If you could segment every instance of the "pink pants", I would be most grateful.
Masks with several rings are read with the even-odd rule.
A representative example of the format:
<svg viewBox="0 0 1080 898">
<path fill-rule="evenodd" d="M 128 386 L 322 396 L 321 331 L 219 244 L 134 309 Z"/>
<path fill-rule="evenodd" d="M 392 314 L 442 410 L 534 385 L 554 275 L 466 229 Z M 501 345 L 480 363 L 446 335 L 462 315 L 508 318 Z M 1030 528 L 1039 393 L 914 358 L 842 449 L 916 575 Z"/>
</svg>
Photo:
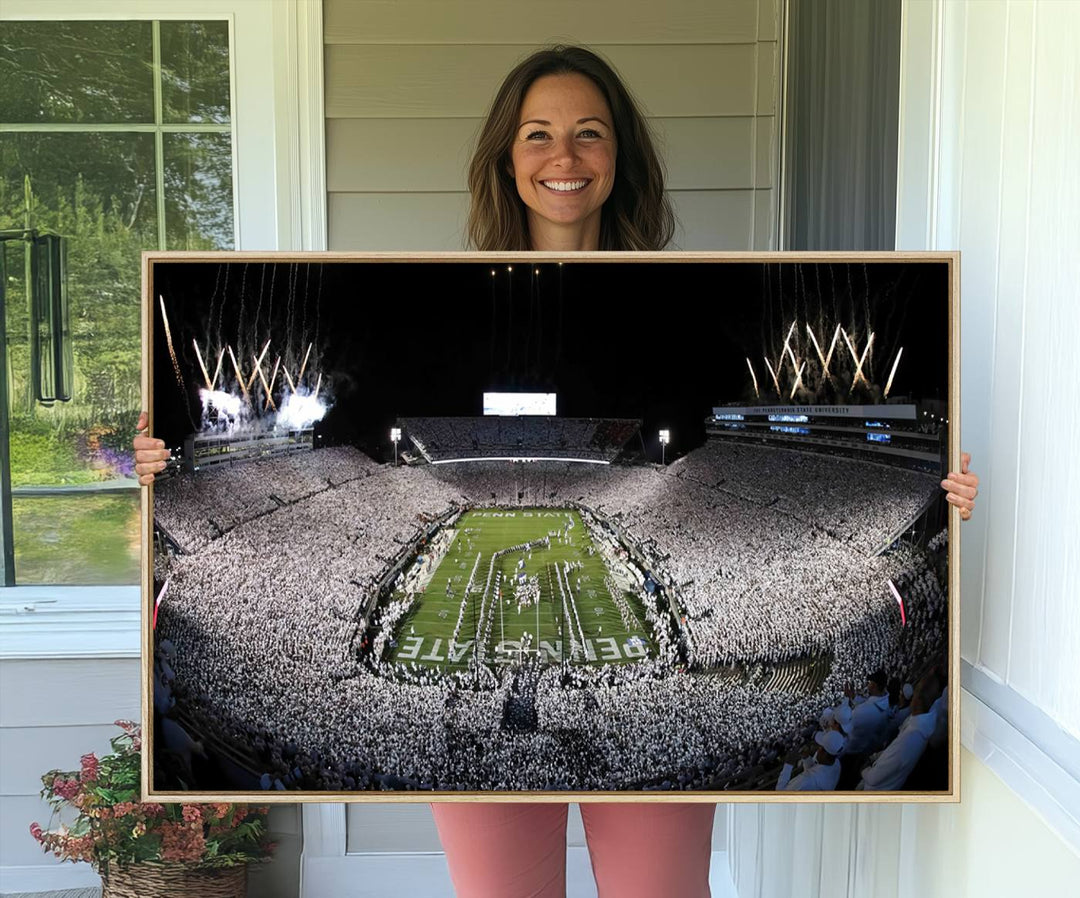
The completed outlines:
<svg viewBox="0 0 1080 898">
<path fill-rule="evenodd" d="M 599 898 L 709 898 L 708 880 L 715 803 L 583 803 L 580 807 Z M 432 803 L 432 809 L 458 898 L 565 898 L 567 804 Z"/>
</svg>

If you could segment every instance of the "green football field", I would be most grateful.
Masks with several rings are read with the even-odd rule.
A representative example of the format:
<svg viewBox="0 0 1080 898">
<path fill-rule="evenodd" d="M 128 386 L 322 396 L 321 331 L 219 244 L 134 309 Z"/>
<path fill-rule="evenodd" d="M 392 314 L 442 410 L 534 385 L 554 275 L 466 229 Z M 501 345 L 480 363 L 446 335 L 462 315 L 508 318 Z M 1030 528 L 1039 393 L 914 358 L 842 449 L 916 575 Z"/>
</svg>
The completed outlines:
<svg viewBox="0 0 1080 898">
<path fill-rule="evenodd" d="M 486 639 L 486 663 L 500 665 L 517 662 L 524 634 L 532 634 L 527 650 L 550 664 L 565 659 L 580 664 L 619 663 L 654 655 L 655 649 L 641 604 L 623 581 L 615 586 L 627 602 L 633 626 L 627 628 L 604 581 L 609 569 L 599 553 L 589 554 L 592 541 L 578 511 L 568 509 L 516 508 L 475 510 L 464 513 L 453 528 L 449 550 L 430 572 L 430 579 L 404 619 L 397 626 L 391 660 L 465 670 L 476 649 L 475 636 L 492 556 L 501 550 L 542 539 L 550 533 L 563 534 L 564 538 L 550 537 L 550 547 L 535 547 L 530 554 L 516 551 L 497 557 L 494 570 L 503 574 L 501 600 L 495 593 L 495 576 L 484 609 L 491 614 L 490 638 Z M 516 592 L 519 573 L 539 579 L 539 601 L 519 610 Z M 451 640 L 463 601 L 467 602 L 457 642 Z M 464 590 L 479 556 L 473 590 L 466 599 Z M 575 657 L 567 631 L 572 628 L 580 648 Z"/>
</svg>

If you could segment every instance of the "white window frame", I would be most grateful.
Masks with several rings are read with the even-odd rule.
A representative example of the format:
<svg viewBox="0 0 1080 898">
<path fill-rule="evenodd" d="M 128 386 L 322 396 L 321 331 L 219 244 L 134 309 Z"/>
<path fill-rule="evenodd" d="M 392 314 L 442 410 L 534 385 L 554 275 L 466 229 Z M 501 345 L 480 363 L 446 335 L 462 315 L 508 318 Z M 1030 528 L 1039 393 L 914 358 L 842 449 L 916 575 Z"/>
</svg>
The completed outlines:
<svg viewBox="0 0 1080 898">
<path fill-rule="evenodd" d="M 326 215 L 322 0 L 49 0 L 2 0 L 0 21 L 119 20 L 226 20 L 229 24 L 234 207 L 236 250 L 326 250 Z M 140 649 L 140 590 L 138 586 L 42 586 L 0 587 L 0 658 L 138 657 Z"/>
</svg>

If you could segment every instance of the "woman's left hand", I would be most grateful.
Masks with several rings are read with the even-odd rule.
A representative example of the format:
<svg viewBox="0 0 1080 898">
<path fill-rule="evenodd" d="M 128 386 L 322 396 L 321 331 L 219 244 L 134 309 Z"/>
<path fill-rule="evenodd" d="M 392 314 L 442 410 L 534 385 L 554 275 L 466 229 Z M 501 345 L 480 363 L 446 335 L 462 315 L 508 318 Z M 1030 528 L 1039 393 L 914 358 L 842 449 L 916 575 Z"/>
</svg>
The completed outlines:
<svg viewBox="0 0 1080 898">
<path fill-rule="evenodd" d="M 951 472 L 947 475 L 947 479 L 941 481 L 941 487 L 947 491 L 946 500 L 959 508 L 961 519 L 966 520 L 970 519 L 974 506 L 974 501 L 978 493 L 979 479 L 977 475 L 969 471 L 970 459 L 970 453 L 961 453 L 961 473 Z"/>
</svg>

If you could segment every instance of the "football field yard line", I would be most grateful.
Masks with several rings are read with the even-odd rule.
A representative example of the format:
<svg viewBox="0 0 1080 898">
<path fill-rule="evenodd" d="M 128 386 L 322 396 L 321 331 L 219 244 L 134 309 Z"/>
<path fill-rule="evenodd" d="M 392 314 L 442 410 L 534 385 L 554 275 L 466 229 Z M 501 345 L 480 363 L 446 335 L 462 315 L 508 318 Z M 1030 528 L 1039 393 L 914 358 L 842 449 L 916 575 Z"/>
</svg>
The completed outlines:
<svg viewBox="0 0 1080 898">
<path fill-rule="evenodd" d="M 429 574 L 428 583 L 408 615 L 395 628 L 396 645 L 389 660 L 433 664 L 449 670 L 465 670 L 473 653 L 498 666 L 517 662 L 521 636 L 531 635 L 529 650 L 548 663 L 557 663 L 572 655 L 577 663 L 625 663 L 656 651 L 650 628 L 628 629 L 615 599 L 605 587 L 605 579 L 617 570 L 594 546 L 592 535 L 578 511 L 565 508 L 488 508 L 469 510 L 458 519 L 449 548 Z M 518 614 L 507 619 L 505 603 L 521 598 L 517 576 L 520 572 L 528 582 L 539 576 L 541 590 L 535 609 L 519 606 Z M 627 587 L 619 591 L 639 625 L 641 616 L 632 584 L 623 571 L 617 579 Z M 560 613 L 560 590 L 552 581 L 550 566 L 555 565 L 560 587 L 569 592 L 564 618 Z M 471 571 L 485 570 L 491 576 L 483 595 Z M 499 601 L 500 630 L 493 635 L 492 601 Z M 498 591 L 498 578 L 507 586 L 500 598 Z M 529 546 L 521 551 L 506 551 L 512 546 Z M 634 636 L 641 638 L 641 644 L 628 644 Z M 551 534 L 548 545 L 535 545 Z M 464 589 L 474 579 L 472 594 Z M 533 610 L 533 619 L 520 617 Z"/>
</svg>

